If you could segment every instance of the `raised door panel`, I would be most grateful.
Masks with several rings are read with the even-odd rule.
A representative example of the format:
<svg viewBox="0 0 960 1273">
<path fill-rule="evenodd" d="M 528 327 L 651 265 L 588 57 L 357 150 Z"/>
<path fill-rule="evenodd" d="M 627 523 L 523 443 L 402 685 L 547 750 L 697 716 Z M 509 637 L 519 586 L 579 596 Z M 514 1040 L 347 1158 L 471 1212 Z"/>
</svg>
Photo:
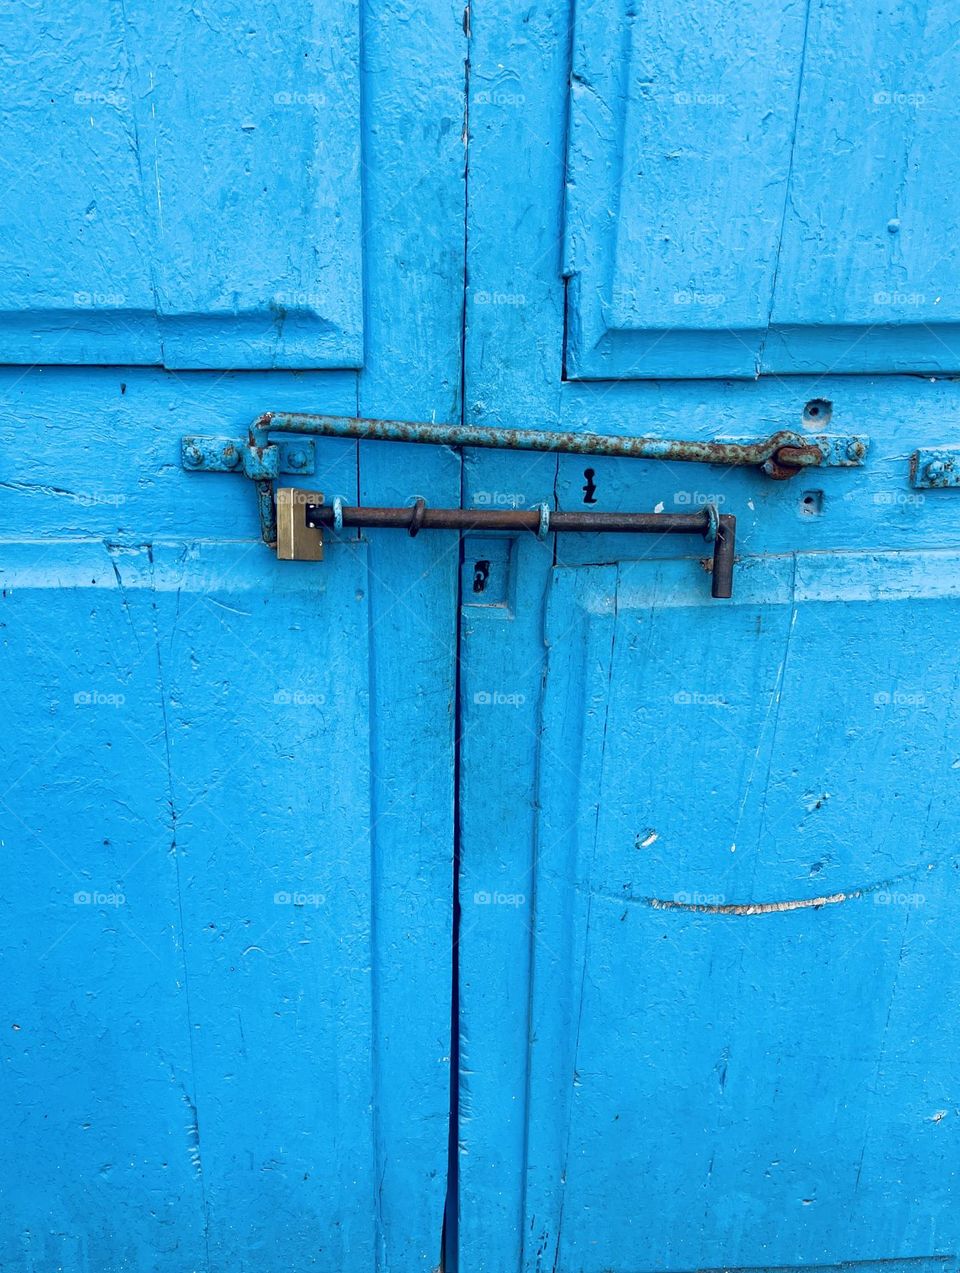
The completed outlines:
<svg viewBox="0 0 960 1273">
<path fill-rule="evenodd" d="M 0 362 L 151 364 L 174 368 L 359 367 L 363 361 L 359 7 L 349 0 L 320 4 L 305 0 L 220 6 L 215 14 L 186 3 L 62 6 L 45 2 L 10 11 L 4 22 L 2 65 L 7 94 L 0 141 L 6 194 L 0 212 Z"/>
<path fill-rule="evenodd" d="M 960 143 L 960 121 L 954 88 L 960 69 L 953 17 L 944 3 L 914 8 L 888 3 L 866 8 L 840 2 L 759 6 L 751 0 L 690 6 L 666 0 L 636 8 L 611 0 L 576 6 L 566 188 L 567 374 L 571 379 L 754 376 L 766 373 L 952 371 L 960 367 L 957 232 L 960 202 L 941 174 Z"/>
</svg>

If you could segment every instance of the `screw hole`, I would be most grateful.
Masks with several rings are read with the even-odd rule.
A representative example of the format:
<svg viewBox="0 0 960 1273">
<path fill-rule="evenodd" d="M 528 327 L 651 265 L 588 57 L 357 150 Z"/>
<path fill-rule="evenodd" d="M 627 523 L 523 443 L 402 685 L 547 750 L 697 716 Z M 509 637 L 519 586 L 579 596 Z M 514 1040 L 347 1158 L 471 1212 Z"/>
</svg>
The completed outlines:
<svg viewBox="0 0 960 1273">
<path fill-rule="evenodd" d="M 828 422 L 832 414 L 832 404 L 827 400 L 818 398 L 807 402 L 803 411 L 803 420 L 805 424 L 814 424 L 822 426 Z"/>
</svg>

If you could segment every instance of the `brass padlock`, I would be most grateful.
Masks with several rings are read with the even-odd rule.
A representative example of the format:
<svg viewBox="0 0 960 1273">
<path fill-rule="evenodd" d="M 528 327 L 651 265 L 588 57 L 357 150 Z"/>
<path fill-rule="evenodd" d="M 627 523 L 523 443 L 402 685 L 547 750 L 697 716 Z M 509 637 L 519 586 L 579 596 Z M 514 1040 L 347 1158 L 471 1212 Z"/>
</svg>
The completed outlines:
<svg viewBox="0 0 960 1273">
<path fill-rule="evenodd" d="M 278 488 L 276 494 L 277 528 L 277 557 L 281 560 L 323 561 L 323 547 L 322 528 L 309 526 L 307 522 L 307 507 L 311 505 L 322 505 L 323 493 L 293 488 Z"/>
</svg>

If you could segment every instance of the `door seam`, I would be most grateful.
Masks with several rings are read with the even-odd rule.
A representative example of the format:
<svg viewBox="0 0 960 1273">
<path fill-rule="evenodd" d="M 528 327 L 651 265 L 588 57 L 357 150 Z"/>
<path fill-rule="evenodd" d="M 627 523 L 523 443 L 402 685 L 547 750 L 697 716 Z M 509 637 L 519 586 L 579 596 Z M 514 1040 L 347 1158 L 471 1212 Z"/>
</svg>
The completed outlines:
<svg viewBox="0 0 960 1273">
<path fill-rule="evenodd" d="M 458 1266 L 459 1208 L 459 1117 L 460 1071 L 459 973 L 461 835 L 460 831 L 461 745 L 463 719 L 461 685 L 463 583 L 465 552 L 463 532 L 459 536 L 458 566 L 455 605 L 454 646 L 454 686 L 453 825 L 451 909 L 450 1080 L 449 1087 L 447 1185 L 441 1234 L 440 1273 L 456 1273 Z M 467 421 L 466 389 L 466 358 L 468 283 L 469 175 L 471 47 L 470 0 L 466 1 L 462 17 L 464 40 L 463 119 L 462 134 L 464 150 L 463 183 L 462 291 L 459 341 L 459 414 L 461 425 Z M 461 448 L 459 471 L 459 505 L 463 507 L 465 494 L 463 450 Z"/>
</svg>

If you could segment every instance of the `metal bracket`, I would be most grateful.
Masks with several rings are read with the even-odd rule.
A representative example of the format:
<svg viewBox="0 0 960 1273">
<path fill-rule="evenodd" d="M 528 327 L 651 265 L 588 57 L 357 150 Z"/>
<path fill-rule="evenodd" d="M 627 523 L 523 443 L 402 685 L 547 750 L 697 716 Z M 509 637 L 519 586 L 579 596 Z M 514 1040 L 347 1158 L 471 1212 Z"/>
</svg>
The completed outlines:
<svg viewBox="0 0 960 1273">
<path fill-rule="evenodd" d="M 815 445 L 821 453 L 820 467 L 857 467 L 862 466 L 868 450 L 869 440 L 861 435 L 849 435 L 843 436 L 823 434 L 804 434 L 805 443 Z"/>
<path fill-rule="evenodd" d="M 782 480 L 792 477 L 803 468 L 816 467 L 837 467 L 846 468 L 862 466 L 868 449 L 868 439 L 859 435 L 844 436 L 821 434 L 803 434 L 798 442 L 783 444 L 762 464 L 762 470 L 767 476 Z M 746 447 L 750 444 L 745 441 L 739 444 Z"/>
<path fill-rule="evenodd" d="M 910 461 L 910 475 L 911 485 L 916 489 L 946 489 L 960 487 L 960 449 L 934 448 L 936 449 L 919 449 L 912 454 Z"/>
<path fill-rule="evenodd" d="M 230 438 L 191 435 L 181 438 L 181 463 L 186 470 L 208 472 L 241 472 L 252 479 L 274 478 L 282 474 L 313 475 L 316 469 L 315 444 L 312 439 L 285 439 L 262 448 L 262 454 L 254 459 L 246 440 Z"/>
</svg>

